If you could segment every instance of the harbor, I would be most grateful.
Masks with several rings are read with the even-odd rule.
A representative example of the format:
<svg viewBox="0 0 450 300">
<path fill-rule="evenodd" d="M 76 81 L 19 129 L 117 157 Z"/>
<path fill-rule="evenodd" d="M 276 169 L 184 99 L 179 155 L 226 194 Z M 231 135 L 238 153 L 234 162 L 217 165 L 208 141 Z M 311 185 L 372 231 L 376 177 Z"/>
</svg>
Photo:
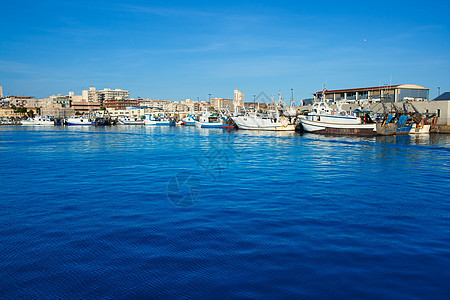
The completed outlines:
<svg viewBox="0 0 450 300">
<path fill-rule="evenodd" d="M 243 93 L 236 89 L 234 100 L 221 98 L 210 99 L 201 103 L 187 99 L 185 103 L 179 105 L 170 101 L 161 107 L 154 101 L 129 99 L 128 91 L 116 91 L 112 99 L 101 102 L 90 101 L 87 107 L 80 108 L 73 99 L 80 99 L 71 92 L 68 96 L 59 96 L 52 98 L 50 107 L 42 108 L 40 100 L 31 100 L 32 106 L 28 107 L 30 99 L 20 102 L 13 97 L 4 97 L 2 101 L 1 125 L 41 126 L 63 125 L 72 126 L 102 126 L 125 125 L 164 126 L 196 126 L 202 128 L 281 131 L 300 131 L 332 135 L 350 135 L 363 136 L 444 133 L 449 133 L 449 121 L 450 93 L 445 93 L 430 102 L 428 89 L 417 85 L 400 85 L 338 90 L 327 90 L 325 86 L 322 91 L 314 93 L 314 99 L 301 101 L 302 106 L 296 106 L 294 97 L 285 102 L 279 91 L 277 101 L 273 96 L 270 103 L 245 102 Z M 95 88 L 90 88 L 87 94 L 100 95 Z M 104 93 L 110 93 L 108 88 L 99 92 L 105 99 Z M 178 106 L 183 107 L 191 111 L 179 111 Z M 41 114 L 35 116 L 33 108 Z M 52 112 L 52 116 L 43 114 Z M 96 111 L 92 107 L 99 107 Z M 16 114 L 22 111 L 22 115 Z"/>
</svg>

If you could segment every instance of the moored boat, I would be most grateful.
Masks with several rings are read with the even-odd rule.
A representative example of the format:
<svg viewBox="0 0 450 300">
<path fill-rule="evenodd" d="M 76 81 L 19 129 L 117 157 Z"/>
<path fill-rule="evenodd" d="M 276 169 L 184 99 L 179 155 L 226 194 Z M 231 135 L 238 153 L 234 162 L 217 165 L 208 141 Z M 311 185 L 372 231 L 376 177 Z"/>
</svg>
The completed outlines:
<svg viewBox="0 0 450 300">
<path fill-rule="evenodd" d="M 431 124 L 420 124 L 414 123 L 411 127 L 409 134 L 426 134 L 430 133 Z"/>
<path fill-rule="evenodd" d="M 189 115 L 181 119 L 183 125 L 188 126 L 193 126 L 195 125 L 195 121 L 196 121 L 192 115 Z"/>
<path fill-rule="evenodd" d="M 340 108 L 334 109 L 330 108 L 324 101 L 313 104 L 313 110 L 306 116 L 301 116 L 299 119 L 304 131 L 325 134 L 342 134 L 346 135 L 369 136 L 378 135 L 377 129 L 377 125 L 370 117 L 367 113 L 362 117 L 350 114 Z"/>
<path fill-rule="evenodd" d="M 256 130 L 279 131 L 294 131 L 296 126 L 295 123 L 291 122 L 290 118 L 282 116 L 277 118 L 266 116 L 255 115 L 247 114 L 248 115 L 240 116 L 232 117 L 232 118 L 236 125 L 238 129 L 251 130 Z"/>
<path fill-rule="evenodd" d="M 231 119 L 231 118 L 226 117 L 222 117 L 217 114 L 216 114 L 206 111 L 200 116 L 199 117 L 199 121 L 195 120 L 195 126 L 199 128 L 213 128 L 230 129 L 234 129 L 235 127 Z"/>
<path fill-rule="evenodd" d="M 117 121 L 118 121 L 119 124 L 124 125 L 144 125 L 144 121 L 140 118 L 136 117 L 122 116 L 124 117 L 118 117 Z"/>
<path fill-rule="evenodd" d="M 153 114 L 145 114 L 144 121 L 144 125 L 161 126 L 175 126 L 175 121 L 172 119 L 162 114 L 156 115 L 156 116 Z"/>
<path fill-rule="evenodd" d="M 71 117 L 67 119 L 66 120 L 66 124 L 70 126 L 80 126 L 95 125 L 95 120 L 93 120 L 87 117 L 81 116 L 82 117 L 76 116 L 75 117 Z"/>
<path fill-rule="evenodd" d="M 23 126 L 54 126 L 54 121 L 47 117 L 43 117 L 37 116 L 35 117 L 20 121 Z"/>
<path fill-rule="evenodd" d="M 248 112 L 244 115 L 236 116 L 232 117 L 232 118 L 238 129 L 251 130 L 276 131 L 296 131 L 297 112 L 293 106 L 293 99 L 291 105 L 292 106 L 286 106 L 281 97 L 281 93 L 279 93 L 279 99 L 277 102 L 273 102 L 273 96 L 272 99 L 274 109 L 270 110 L 263 114 L 256 111 Z"/>
</svg>

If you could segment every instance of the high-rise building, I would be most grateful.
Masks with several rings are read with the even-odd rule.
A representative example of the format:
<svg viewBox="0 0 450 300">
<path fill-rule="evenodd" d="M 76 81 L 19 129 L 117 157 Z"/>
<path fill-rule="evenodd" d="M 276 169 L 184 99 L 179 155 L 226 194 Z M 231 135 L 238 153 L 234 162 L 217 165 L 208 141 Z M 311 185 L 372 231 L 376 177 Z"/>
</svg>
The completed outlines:
<svg viewBox="0 0 450 300">
<path fill-rule="evenodd" d="M 0 88 L 0 98 L 3 98 L 3 89 L 1 85 Z"/>
<path fill-rule="evenodd" d="M 244 93 L 243 93 L 236 89 L 235 91 L 234 89 L 234 100 L 233 105 L 234 103 L 234 113 L 237 114 L 239 110 L 239 108 L 244 108 Z"/>
<path fill-rule="evenodd" d="M 87 100 L 89 102 L 99 102 L 103 107 L 103 102 L 106 101 L 110 102 L 116 100 L 121 100 L 126 101 L 130 100 L 130 96 L 129 91 L 124 90 L 120 89 L 116 89 L 112 90 L 113 89 L 106 88 L 102 90 L 98 90 L 97 91 L 95 87 L 90 87 L 89 90 L 83 90 L 82 92 L 83 100 Z"/>
<path fill-rule="evenodd" d="M 233 100 L 231 99 L 217 98 L 213 98 L 211 99 L 210 100 L 210 105 L 216 109 L 217 110 L 224 108 L 224 109 L 228 109 L 229 111 L 233 111 L 234 109 L 233 104 Z"/>
<path fill-rule="evenodd" d="M 244 105 L 244 93 L 243 93 L 238 90 L 234 90 L 234 101 L 237 106 L 243 107 Z"/>
</svg>

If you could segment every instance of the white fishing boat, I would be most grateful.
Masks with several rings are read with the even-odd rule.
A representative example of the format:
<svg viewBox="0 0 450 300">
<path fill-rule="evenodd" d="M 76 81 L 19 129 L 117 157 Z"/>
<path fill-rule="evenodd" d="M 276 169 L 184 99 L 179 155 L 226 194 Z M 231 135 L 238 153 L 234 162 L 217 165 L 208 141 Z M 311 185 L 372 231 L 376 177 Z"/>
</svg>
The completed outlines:
<svg viewBox="0 0 450 300">
<path fill-rule="evenodd" d="M 124 117 L 118 117 L 117 121 L 118 121 L 119 124 L 124 125 L 144 125 L 144 121 L 142 118 L 136 117 L 122 116 Z"/>
<path fill-rule="evenodd" d="M 37 116 L 31 119 L 30 117 L 29 119 L 20 121 L 23 126 L 52 126 L 54 125 L 54 121 L 47 117 L 43 117 Z"/>
<path fill-rule="evenodd" d="M 145 114 L 144 121 L 144 125 L 157 126 L 175 126 L 175 121 L 172 119 L 168 117 L 163 114 L 153 115 L 155 114 Z"/>
<path fill-rule="evenodd" d="M 349 113 L 342 109 L 342 102 L 337 103 L 337 109 L 330 108 L 325 100 L 325 89 L 324 89 L 322 101 L 315 102 L 312 109 L 307 116 L 301 116 L 299 119 L 304 131 L 325 134 L 340 134 L 364 136 L 372 136 L 380 134 L 377 130 L 377 123 L 373 122 L 369 115 L 366 114 L 362 117 Z"/>
<path fill-rule="evenodd" d="M 409 134 L 428 134 L 430 131 L 431 125 L 429 124 L 420 124 L 414 123 L 412 126 L 410 131 Z"/>
<path fill-rule="evenodd" d="M 435 124 L 435 123 L 437 119 L 436 115 L 432 120 L 428 120 L 432 117 L 422 115 L 419 111 L 412 103 L 407 103 L 414 109 L 415 113 L 416 114 L 412 114 L 411 119 L 412 119 L 411 124 L 411 128 L 409 132 L 409 134 L 427 134 L 429 133 L 431 128 L 431 124 Z"/>
<path fill-rule="evenodd" d="M 215 128 L 230 129 L 234 128 L 234 125 L 229 121 L 231 120 L 227 117 L 222 117 L 218 114 L 206 111 L 206 112 L 201 113 L 203 114 L 199 116 L 199 120 L 194 120 L 196 128 Z"/>
<path fill-rule="evenodd" d="M 95 125 L 95 120 L 88 118 L 90 117 L 78 116 L 74 116 L 76 117 L 71 117 L 67 119 L 66 120 L 67 125 L 72 126 L 80 126 Z"/>
<path fill-rule="evenodd" d="M 195 121 L 196 121 L 192 115 L 189 115 L 185 117 L 181 120 L 183 123 L 183 125 L 188 126 L 193 126 L 195 125 Z"/>
<path fill-rule="evenodd" d="M 250 114 L 245 114 L 247 115 L 232 117 L 232 118 L 238 128 L 238 129 L 251 130 L 256 130 L 279 131 L 294 131 L 296 126 L 291 120 L 293 119 L 283 116 L 275 117 L 263 116 L 255 114 L 254 115 Z"/>
<path fill-rule="evenodd" d="M 290 106 L 286 106 L 281 97 L 281 93 L 279 93 L 279 99 L 277 102 L 273 102 L 273 96 L 272 99 L 274 109 L 264 114 L 259 114 L 255 111 L 245 113 L 245 115 L 240 115 L 232 117 L 232 118 L 238 129 L 251 130 L 278 131 L 295 131 L 296 125 L 296 110 L 293 106 L 293 99 Z"/>
</svg>

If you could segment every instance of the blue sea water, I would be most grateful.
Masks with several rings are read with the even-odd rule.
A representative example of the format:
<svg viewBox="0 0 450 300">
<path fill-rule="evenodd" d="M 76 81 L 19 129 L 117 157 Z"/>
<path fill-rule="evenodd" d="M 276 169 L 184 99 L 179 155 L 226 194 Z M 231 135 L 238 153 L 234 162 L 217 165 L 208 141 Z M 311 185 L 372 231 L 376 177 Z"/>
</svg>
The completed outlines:
<svg viewBox="0 0 450 300">
<path fill-rule="evenodd" d="M 350 137 L 328 137 L 311 134 L 214 130 L 178 127 L 170 128 L 120 126 L 112 127 L 16 127 L 2 126 L 0 132 L 0 298 L 5 299 L 52 298 L 200 298 L 205 299 L 244 298 L 409 298 L 446 298 L 450 293 L 450 135 L 437 135 L 364 138 Z"/>
</svg>

